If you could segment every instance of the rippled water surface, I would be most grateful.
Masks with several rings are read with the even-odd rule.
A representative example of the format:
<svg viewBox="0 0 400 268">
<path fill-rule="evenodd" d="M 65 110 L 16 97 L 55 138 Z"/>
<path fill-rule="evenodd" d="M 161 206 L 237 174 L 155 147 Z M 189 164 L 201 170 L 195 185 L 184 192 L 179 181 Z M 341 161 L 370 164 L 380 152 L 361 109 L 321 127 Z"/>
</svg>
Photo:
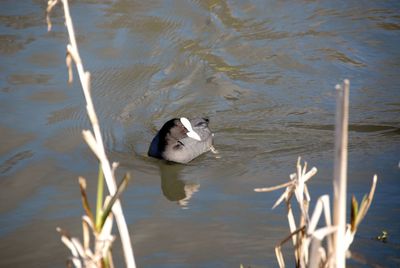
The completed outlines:
<svg viewBox="0 0 400 268">
<path fill-rule="evenodd" d="M 129 170 L 133 179 L 122 200 L 133 243 L 138 267 L 238 267 L 241 263 L 253 267 L 276 267 L 274 246 L 289 233 L 284 207 L 270 210 L 280 193 L 254 193 L 253 188 L 278 184 L 287 180 L 299 155 L 319 171 L 309 184 L 313 202 L 322 194 L 332 192 L 333 140 L 335 97 L 334 86 L 345 78 L 350 78 L 349 191 L 359 199 L 368 191 L 373 174 L 378 173 L 379 179 L 375 200 L 352 245 L 354 259 L 348 262 L 351 267 L 395 267 L 400 266 L 400 34 L 400 5 L 398 1 L 104 1 L 72 1 L 71 8 L 81 54 L 86 67 L 92 73 L 92 91 L 110 160 L 120 162 L 118 176 Z M 0 267 L 63 267 L 68 254 L 54 228 L 59 225 L 79 237 L 81 233 L 81 208 L 77 177 L 81 175 L 87 177 L 93 205 L 96 183 L 97 161 L 81 138 L 81 129 L 89 127 L 83 97 L 77 82 L 68 87 L 64 56 L 67 39 L 61 4 L 52 13 L 54 28 L 49 34 L 46 30 L 45 13 L 46 1 L 22 1 L 0 0 Z M 146 157 L 147 147 L 158 128 L 168 119 L 181 116 L 208 116 L 220 157 L 207 153 L 187 165 L 172 165 Z M 387 244 L 373 239 L 386 229 L 389 235 Z M 114 250 L 117 264 L 122 266 L 119 239 Z"/>
</svg>

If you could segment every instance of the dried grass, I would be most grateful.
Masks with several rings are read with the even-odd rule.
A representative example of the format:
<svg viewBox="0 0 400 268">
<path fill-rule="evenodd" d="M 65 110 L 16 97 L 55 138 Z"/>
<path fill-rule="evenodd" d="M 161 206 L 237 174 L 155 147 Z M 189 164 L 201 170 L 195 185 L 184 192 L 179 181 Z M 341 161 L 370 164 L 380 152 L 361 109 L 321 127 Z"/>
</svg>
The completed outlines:
<svg viewBox="0 0 400 268">
<path fill-rule="evenodd" d="M 347 174 L 347 150 L 348 128 L 348 109 L 349 81 L 345 80 L 343 85 L 335 86 L 338 92 L 337 103 L 335 136 L 334 200 L 333 225 L 329 196 L 325 195 L 318 198 L 314 210 L 310 216 L 309 212 L 310 196 L 306 182 L 318 172 L 315 166 L 307 172 L 307 161 L 301 166 L 301 158 L 297 160 L 296 173 L 290 174 L 290 181 L 277 186 L 253 189 L 257 192 L 269 192 L 284 188 L 285 190 L 272 207 L 274 208 L 285 201 L 290 232 L 291 233 L 274 248 L 280 268 L 286 267 L 281 247 L 291 239 L 293 244 L 296 267 L 345 267 L 345 258 L 360 223 L 365 216 L 371 204 L 377 183 L 377 175 L 374 175 L 370 192 L 362 201 L 359 207 L 357 200 L 353 197 L 351 205 L 351 215 L 350 224 L 346 224 L 346 196 Z M 293 199 L 301 211 L 297 226 L 292 208 Z M 322 214 L 324 218 L 324 224 L 321 223 Z"/>
<path fill-rule="evenodd" d="M 101 267 L 105 266 L 112 267 L 112 262 L 109 249 L 114 238 L 111 234 L 112 224 L 114 215 L 117 223 L 124 253 L 125 260 L 127 267 L 136 267 L 129 234 L 120 202 L 118 198 L 128 179 L 124 179 L 121 186 L 117 188 L 114 176 L 114 171 L 117 165 L 115 162 L 112 169 L 105 151 L 100 127 L 91 96 L 90 85 L 90 73 L 85 70 L 79 52 L 75 36 L 73 24 L 70 14 L 68 0 L 49 0 L 48 3 L 46 20 L 49 32 L 52 26 L 49 14 L 59 1 L 63 4 L 65 18 L 65 22 L 70 42 L 67 46 L 66 63 L 68 70 L 69 83 L 73 83 L 73 75 L 72 68 L 74 63 L 76 67 L 86 102 L 87 113 L 92 125 L 92 130 L 82 130 L 83 137 L 93 152 L 99 160 L 101 168 L 99 175 L 99 193 L 98 197 L 96 219 L 94 219 L 93 214 L 90 209 L 86 195 L 86 185 L 85 180 L 81 177 L 80 182 L 83 204 L 86 214 L 83 218 L 84 241 L 82 246 L 78 239 L 71 237 L 60 229 L 62 240 L 70 250 L 72 254 L 72 263 L 77 267 Z M 99 208 L 102 201 L 102 174 L 104 174 L 105 180 L 111 197 L 106 198 L 103 209 Z M 89 246 L 90 242 L 90 230 L 95 239 L 94 250 L 90 250 Z"/>
</svg>

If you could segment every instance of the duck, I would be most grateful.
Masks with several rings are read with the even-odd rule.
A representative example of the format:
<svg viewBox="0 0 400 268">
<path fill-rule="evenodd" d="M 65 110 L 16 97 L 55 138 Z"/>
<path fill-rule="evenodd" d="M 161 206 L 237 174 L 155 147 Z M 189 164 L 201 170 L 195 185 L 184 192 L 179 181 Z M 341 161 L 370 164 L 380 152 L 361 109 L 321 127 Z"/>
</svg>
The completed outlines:
<svg viewBox="0 0 400 268">
<path fill-rule="evenodd" d="M 148 152 L 148 156 L 173 162 L 185 164 L 191 161 L 206 152 L 212 149 L 213 138 L 213 134 L 208 126 L 209 122 L 209 118 L 195 118 L 190 120 L 185 117 L 175 118 L 171 119 L 164 124 L 152 140 Z"/>
</svg>

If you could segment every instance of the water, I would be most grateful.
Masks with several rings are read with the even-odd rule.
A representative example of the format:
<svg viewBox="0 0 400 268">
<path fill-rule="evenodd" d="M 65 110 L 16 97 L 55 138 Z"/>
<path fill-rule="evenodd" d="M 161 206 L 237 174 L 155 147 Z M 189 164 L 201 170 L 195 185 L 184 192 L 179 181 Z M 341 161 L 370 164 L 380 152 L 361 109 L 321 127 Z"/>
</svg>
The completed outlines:
<svg viewBox="0 0 400 268">
<path fill-rule="evenodd" d="M 309 184 L 313 202 L 322 194 L 331 192 L 335 98 L 334 86 L 346 77 L 350 79 L 349 193 L 354 193 L 359 200 L 368 191 L 373 174 L 378 173 L 379 179 L 375 199 L 351 249 L 356 259 L 348 262 L 350 267 L 394 267 L 400 265 L 399 170 L 400 150 L 400 49 L 400 4 L 396 1 L 300 1 L 296 2 L 276 1 L 93 1 L 73 1 L 71 8 L 81 54 L 86 67 L 92 74 L 92 91 L 110 160 L 120 162 L 119 179 L 128 170 L 134 179 L 123 196 L 122 203 L 131 234 L 138 267 L 238 267 L 241 263 L 255 267 L 277 267 L 273 247 L 289 233 L 284 208 L 270 209 L 280 193 L 254 193 L 253 188 L 283 183 L 293 171 L 298 155 L 320 171 Z M 95 193 L 97 162 L 81 138 L 81 130 L 89 127 L 79 83 L 68 86 L 64 57 L 67 39 L 60 5 L 52 13 L 54 28 L 47 34 L 44 13 L 46 1 L 1 1 L 0 18 L 0 233 L 0 267 L 63 267 L 68 254 L 55 230 L 58 225 L 77 236 L 81 235 L 81 208 L 77 177 L 86 176 L 93 206 Z M 209 117 L 221 159 L 208 152 L 188 165 L 170 165 L 146 157 L 147 147 L 156 131 L 169 118 L 177 116 L 195 117 L 200 115 Z M 384 230 L 389 232 L 389 242 L 385 244 L 373 239 Z M 114 250 L 117 264 L 122 265 L 119 239 Z"/>
</svg>

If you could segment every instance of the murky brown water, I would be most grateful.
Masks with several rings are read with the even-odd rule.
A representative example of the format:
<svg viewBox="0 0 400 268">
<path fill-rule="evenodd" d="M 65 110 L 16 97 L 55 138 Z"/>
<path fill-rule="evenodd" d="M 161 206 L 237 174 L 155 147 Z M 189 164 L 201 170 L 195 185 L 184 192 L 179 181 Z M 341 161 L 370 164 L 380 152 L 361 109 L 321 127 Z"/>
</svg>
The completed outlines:
<svg viewBox="0 0 400 268">
<path fill-rule="evenodd" d="M 372 266 L 394 267 L 400 265 L 400 168 L 400 4 L 396 1 L 88 1 L 73 1 L 71 6 L 82 57 L 92 76 L 93 95 L 111 160 L 121 162 L 120 173 L 131 171 L 134 180 L 123 196 L 123 206 L 132 236 L 138 267 L 239 267 L 240 263 L 257 267 L 275 267 L 274 245 L 288 233 L 284 208 L 269 210 L 280 193 L 256 194 L 252 188 L 282 183 L 293 170 L 297 157 L 301 156 L 320 171 L 310 185 L 313 200 L 323 193 L 331 193 L 333 130 L 335 99 L 334 85 L 344 78 L 351 79 L 350 112 L 349 191 L 359 198 L 367 191 L 374 172 L 380 177 L 375 200 L 352 248 L 359 261 L 349 261 L 351 267 Z M 81 139 L 81 129 L 89 127 L 79 85 L 67 86 L 64 59 L 67 36 L 63 24 L 61 5 L 53 13 L 54 30 L 47 34 L 44 15 L 46 1 L 9 1 L 0 0 L 0 267 L 62 267 L 68 254 L 55 231 L 56 226 L 61 226 L 80 236 L 81 208 L 77 180 L 78 174 L 87 177 L 93 198 L 98 164 Z M 209 116 L 221 159 L 209 153 L 186 165 L 169 165 L 146 157 L 147 148 L 156 130 L 166 120 L 175 116 L 199 116 Z M 373 240 L 383 230 L 389 231 L 389 242 L 385 244 Z M 116 262 L 120 264 L 118 240 L 115 244 Z"/>
</svg>

